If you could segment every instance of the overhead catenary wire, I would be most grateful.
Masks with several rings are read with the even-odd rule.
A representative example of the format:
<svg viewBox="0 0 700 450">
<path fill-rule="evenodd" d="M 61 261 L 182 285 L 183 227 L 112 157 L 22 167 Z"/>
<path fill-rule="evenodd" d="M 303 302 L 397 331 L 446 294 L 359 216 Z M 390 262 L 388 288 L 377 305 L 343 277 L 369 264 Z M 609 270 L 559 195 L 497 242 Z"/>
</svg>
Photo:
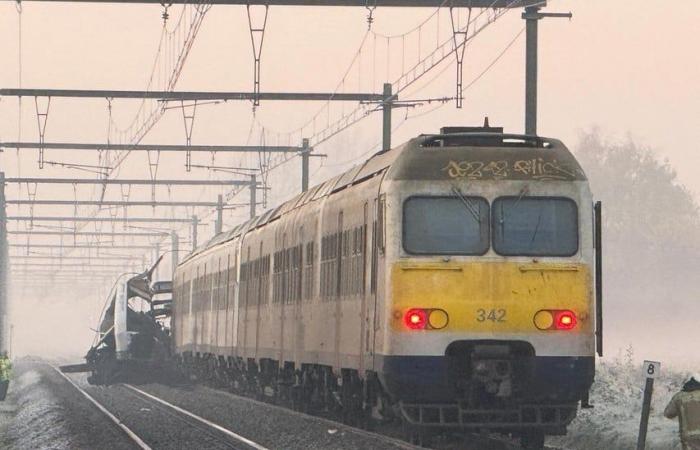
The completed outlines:
<svg viewBox="0 0 700 450">
<path fill-rule="evenodd" d="M 323 142 L 362 118 L 373 112 L 364 106 L 360 106 L 360 108 L 366 108 L 368 111 L 361 111 L 359 115 L 357 109 L 353 112 L 354 116 L 349 117 L 345 116 L 339 121 L 343 124 L 338 123 L 334 124 L 336 128 L 331 132 L 326 131 Z M 347 75 L 350 71 L 355 61 L 361 62 L 361 52 L 367 39 L 368 32 L 364 34 L 360 47 L 360 49 L 356 52 L 354 57 L 337 86 L 336 91 L 344 86 Z M 263 154 L 258 155 L 261 172 L 264 176 L 270 171 L 284 163 L 290 158 L 281 158 L 273 163 L 268 160 L 267 164 L 262 162 Z M 254 123 L 257 121 L 261 129 L 261 136 L 264 136 L 267 130 L 263 124 L 259 123 L 257 117 L 253 116 L 251 123 L 251 127 L 249 131 L 249 136 Z M 323 106 L 313 117 L 313 118 L 305 123 L 306 127 L 310 123 L 314 123 L 319 114 L 323 112 Z M 408 32 L 403 34 L 404 36 L 412 31 L 418 29 L 431 18 L 438 14 L 435 12 L 421 24 Z M 293 132 L 287 132 L 287 139 L 289 140 L 290 136 Z M 494 18 L 501 17 L 494 14 Z M 277 140 L 281 139 L 278 133 Z M 300 128 L 303 130 L 304 126 Z"/>
<path fill-rule="evenodd" d="M 498 55 L 494 61 L 480 74 L 473 80 L 465 86 L 463 88 L 461 92 L 463 92 L 470 87 L 487 72 L 517 39 L 522 33 L 522 29 L 518 34 L 507 46 L 502 53 Z M 483 29 L 494 22 L 504 14 L 500 13 L 494 13 L 494 16 L 489 19 L 486 24 L 472 32 L 471 36 L 464 40 L 463 45 L 467 45 L 467 43 Z M 291 160 L 291 158 L 280 155 L 281 157 L 268 165 L 266 172 L 269 172 L 285 164 Z M 318 145 L 351 125 L 350 121 L 346 119 L 344 128 L 334 130 L 334 132 L 321 142 L 316 142 L 315 145 Z M 230 199 L 241 191 L 241 189 L 234 189 L 227 195 L 227 199 Z M 479 14 L 468 22 L 463 28 L 467 28 L 482 16 Z M 438 63 L 433 65 L 431 69 L 441 63 L 446 58 L 442 58 Z M 443 106 L 444 106 L 444 103 L 432 109 L 431 112 Z M 372 110 L 368 110 L 365 116 L 371 114 Z M 403 125 L 408 118 L 401 123 L 396 127 Z M 258 122 L 258 123 L 264 131 L 264 126 Z M 365 42 L 366 34 L 362 41 Z M 257 121 L 257 117 L 252 120 Z M 436 79 L 442 72 L 435 77 Z M 508 11 L 505 9 L 501 11 Z M 447 69 L 448 65 L 443 71 Z M 404 88 L 409 86 L 407 84 Z M 427 73 L 427 70 L 423 73 Z M 448 41 L 452 39 L 451 37 Z"/>
<path fill-rule="evenodd" d="M 272 158 L 269 152 L 262 152 L 257 155 L 258 164 L 262 175 L 266 176 L 273 170 L 291 160 L 291 158 Z M 251 135 L 255 123 L 258 122 L 260 126 L 260 138 L 261 142 L 265 142 L 268 138 L 267 135 L 274 132 L 260 123 L 258 117 L 253 117 L 251 120 L 251 125 L 249 135 Z M 362 56 L 361 52 L 355 54 L 355 57 L 345 72 L 345 77 L 349 74 L 353 67 L 355 60 L 357 61 L 359 77 L 362 73 L 359 66 L 363 64 Z M 278 141 L 282 139 L 291 140 L 291 133 L 279 133 L 278 131 L 276 138 Z M 346 79 L 344 76 L 339 83 L 336 90 L 343 90 L 346 86 Z M 419 115 L 408 117 L 408 114 L 404 119 L 404 120 L 394 127 L 394 131 L 401 126 L 408 120 L 415 117 L 420 117 Z M 349 113 L 346 113 L 341 116 L 346 116 L 340 120 L 343 121 L 345 125 L 353 119 L 347 117 Z M 368 112 L 362 111 L 365 115 L 364 117 L 371 114 L 372 110 L 369 105 L 365 105 Z M 367 39 L 367 33 L 363 38 L 363 47 Z M 430 113 L 433 110 L 421 113 L 421 115 Z M 342 130 L 340 130 L 328 137 L 329 138 L 333 136 Z M 439 14 L 439 8 L 436 13 L 432 15 Z M 342 129 L 346 129 L 348 127 L 343 127 Z M 376 37 L 372 39 L 376 41 Z M 366 65 L 364 66 L 368 67 L 371 65 Z M 444 72 L 443 70 L 438 76 Z M 464 87 L 466 89 L 469 85 Z M 209 211 L 211 214 L 212 210 Z"/>
</svg>

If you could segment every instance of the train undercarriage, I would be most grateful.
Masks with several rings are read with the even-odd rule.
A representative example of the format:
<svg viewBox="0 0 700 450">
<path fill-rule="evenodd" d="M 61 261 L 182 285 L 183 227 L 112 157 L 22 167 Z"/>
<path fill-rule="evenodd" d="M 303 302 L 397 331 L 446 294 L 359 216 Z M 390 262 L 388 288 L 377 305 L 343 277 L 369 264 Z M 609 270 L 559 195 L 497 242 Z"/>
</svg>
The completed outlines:
<svg viewBox="0 0 700 450">
<path fill-rule="evenodd" d="M 473 433 L 499 433 L 520 439 L 523 449 L 543 449 L 545 435 L 561 435 L 566 433 L 566 427 L 576 416 L 578 404 L 573 398 L 558 403 L 551 400 L 542 403 L 499 400 L 476 403 L 466 396 L 450 402 L 433 403 L 404 401 L 394 398 L 385 390 L 378 374 L 368 371 L 362 376 L 354 369 L 342 369 L 338 375 L 330 366 L 303 364 L 298 368 L 292 363 L 281 364 L 271 359 L 255 360 L 186 352 L 175 357 L 179 375 L 192 382 L 201 383 L 307 413 L 331 417 L 349 425 L 367 429 L 385 425 L 400 427 L 404 438 L 415 444 L 428 445 L 432 439 L 444 433 L 466 432 Z"/>
</svg>

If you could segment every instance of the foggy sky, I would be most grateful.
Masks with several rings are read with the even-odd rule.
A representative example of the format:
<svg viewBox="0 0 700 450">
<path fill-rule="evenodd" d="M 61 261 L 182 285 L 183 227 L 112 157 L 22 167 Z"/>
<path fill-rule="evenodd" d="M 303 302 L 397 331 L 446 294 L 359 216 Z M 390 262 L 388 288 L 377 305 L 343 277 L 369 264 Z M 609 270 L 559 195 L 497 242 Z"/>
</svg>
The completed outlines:
<svg viewBox="0 0 700 450">
<path fill-rule="evenodd" d="M 677 169 L 680 180 L 699 196 L 700 180 L 696 175 L 700 157 L 700 55 L 696 48 L 700 3 L 694 1 L 662 2 L 582 0 L 549 2 L 548 11 L 573 11 L 574 20 L 550 19 L 540 22 L 539 134 L 560 138 L 573 147 L 580 130 L 596 125 L 612 136 L 632 135 L 636 141 L 656 148 Z M 27 3 L 22 5 L 22 86 L 43 88 L 144 89 L 162 28 L 161 6 Z M 262 56 L 262 91 L 333 91 L 367 31 L 365 8 L 271 7 Z M 452 104 L 402 123 L 404 118 L 427 111 L 429 107 L 394 112 L 394 144 L 418 134 L 437 131 L 441 125 L 479 125 L 488 114 L 492 125 L 504 126 L 507 132 L 522 132 L 524 103 L 524 34 L 491 70 L 465 93 L 464 109 L 456 110 Z M 252 54 L 245 7 L 214 6 L 206 18 L 176 89 L 248 91 L 252 90 Z M 106 100 L 53 99 L 47 129 L 47 141 L 105 142 L 107 126 Z M 211 144 L 260 144 L 259 126 L 251 128 L 252 112 L 249 103 L 199 106 L 192 143 Z M 312 161 L 312 183 L 316 183 L 358 162 L 375 149 L 380 139 L 380 116 L 376 114 L 316 149 L 329 155 L 328 161 Z M 465 55 L 465 84 L 479 74 L 524 26 L 518 10 L 498 20 L 472 42 Z M 14 2 L 0 3 L 0 87 L 19 87 L 18 18 Z M 269 130 L 294 130 L 319 109 L 319 104 L 286 104 L 266 102 L 257 110 L 255 118 Z M 362 54 L 364 67 L 343 90 L 379 90 L 386 77 L 381 39 Z M 431 9 L 409 10 L 377 8 L 373 29 L 386 34 L 406 32 L 431 14 Z M 0 154 L 0 165 L 7 175 L 73 177 L 90 175 L 59 168 L 37 169 L 35 152 L 24 153 L 19 164 L 14 150 Z M 185 143 L 181 111 L 170 110 L 143 143 Z M 271 176 L 270 205 L 287 198 L 299 190 L 299 161 L 292 161 L 284 173 Z M 163 154 L 159 170 L 159 178 L 202 178 L 227 176 L 203 171 L 184 172 L 184 154 Z M 18 139 L 18 103 L 13 97 L 0 100 L 0 141 Z M 412 98 L 454 96 L 454 64 L 422 90 L 410 89 Z M 23 140 L 38 140 L 33 99 L 24 98 L 21 115 Z M 149 176 L 144 153 L 131 156 L 119 175 L 136 178 Z M 116 122 L 126 125 L 134 113 L 136 101 L 114 101 L 113 112 Z M 417 56 L 409 41 L 404 53 L 394 39 L 389 80 L 400 72 L 399 53 L 409 60 Z M 157 194 L 161 200 L 178 196 L 212 201 L 220 190 L 211 189 L 194 192 Z M 37 196 L 73 198 L 72 186 L 41 190 Z M 234 160 L 217 157 L 216 164 L 256 165 L 256 158 L 249 156 Z M 426 26 L 421 46 L 428 49 L 437 32 Z M 227 227 L 245 217 L 245 211 L 227 211 Z M 87 343 L 66 337 L 65 344 L 81 352 Z M 30 336 L 31 328 L 16 326 L 16 339 Z M 133 188 L 132 198 L 148 199 L 150 192 Z M 51 154 L 51 160 L 67 160 L 76 157 L 61 152 Z M 59 209 L 36 209 L 35 214 L 59 214 Z M 85 153 L 78 160 L 96 163 L 96 156 Z M 8 198 L 28 195 L 8 187 Z M 203 237 L 210 236 L 211 222 L 201 228 Z M 424 78 L 428 81 L 444 68 L 444 64 Z M 210 155 L 201 155 L 197 161 L 210 164 Z M 153 214 L 148 207 L 131 215 Z M 24 311 L 17 319 L 37 317 Z M 107 198 L 120 199 L 120 192 L 111 192 Z M 264 139 L 274 145 L 274 131 Z M 374 46 L 381 60 L 371 59 Z M 95 196 L 87 188 L 78 195 Z M 179 8 L 170 8 L 171 22 Z M 57 308 L 49 308 L 44 317 L 54 314 Z M 15 208 L 7 213 L 29 212 Z M 372 63 L 382 67 L 372 72 Z"/>
</svg>

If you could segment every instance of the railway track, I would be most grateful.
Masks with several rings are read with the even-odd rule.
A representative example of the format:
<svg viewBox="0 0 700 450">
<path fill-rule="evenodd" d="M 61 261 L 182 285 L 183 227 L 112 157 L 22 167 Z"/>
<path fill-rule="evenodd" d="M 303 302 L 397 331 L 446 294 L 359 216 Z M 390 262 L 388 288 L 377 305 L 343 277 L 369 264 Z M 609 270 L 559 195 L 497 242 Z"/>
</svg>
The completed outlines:
<svg viewBox="0 0 700 450">
<path fill-rule="evenodd" d="M 421 448 L 405 441 L 389 435 L 377 433 L 354 427 L 345 424 L 325 417 L 309 414 L 244 396 L 206 386 L 201 387 L 206 390 L 217 394 L 226 396 L 238 401 L 244 401 L 256 405 L 277 410 L 289 415 L 310 419 L 325 424 L 333 429 L 346 430 L 355 434 L 383 441 L 392 444 L 398 448 L 406 450 L 416 450 Z"/>
<path fill-rule="evenodd" d="M 202 388 L 209 394 L 201 402 L 194 401 L 202 392 L 160 385 L 136 386 L 129 384 L 121 384 L 104 387 L 85 386 L 85 381 L 65 374 L 56 367 L 50 366 L 78 392 L 93 405 L 132 442 L 135 448 L 154 450 L 181 448 L 249 450 L 324 448 L 351 449 L 364 448 L 414 450 L 420 448 L 394 437 L 355 428 L 326 418 L 309 415 L 278 406 L 210 388 Z M 286 423 L 285 430 L 262 423 L 254 430 L 241 418 L 230 420 L 236 415 L 220 409 L 222 404 L 230 405 L 235 403 L 243 408 L 250 417 L 264 417 L 275 416 L 271 423 L 277 425 L 282 421 Z M 255 436 L 255 441 L 231 430 L 241 430 L 248 436 Z M 189 392 L 190 397 L 177 397 Z M 289 434 L 295 435 L 296 439 L 289 440 Z"/>
<path fill-rule="evenodd" d="M 202 389 L 216 394 L 225 396 L 237 401 L 244 401 L 259 406 L 278 410 L 290 415 L 308 418 L 323 423 L 340 430 L 348 430 L 356 434 L 369 437 L 393 444 L 398 448 L 409 450 L 424 449 L 412 444 L 397 437 L 401 431 L 397 428 L 384 428 L 376 432 L 369 431 L 351 426 L 329 418 L 293 410 L 289 408 L 258 400 L 249 397 L 207 386 L 202 384 Z M 474 433 L 469 433 L 464 437 L 472 443 L 466 443 L 461 440 L 450 440 L 438 443 L 430 448 L 442 450 L 465 449 L 469 450 L 473 448 L 495 450 L 512 450 L 520 448 L 510 440 L 502 436 L 494 435 L 482 435 Z M 544 450 L 567 450 L 559 447 L 546 446 Z"/>
<path fill-rule="evenodd" d="M 129 404 L 136 411 L 148 412 L 149 423 L 140 422 L 137 415 L 130 415 L 128 419 L 122 418 L 117 412 L 112 411 L 68 376 L 55 367 L 53 367 L 58 373 L 115 425 L 132 441 L 135 446 L 143 450 L 152 450 L 174 448 L 173 442 L 180 442 L 176 445 L 181 448 L 183 444 L 180 438 L 187 435 L 187 440 L 197 443 L 192 448 L 247 450 L 268 450 L 268 448 L 254 441 L 236 433 L 211 421 L 130 385 L 117 385 L 109 389 L 118 389 L 131 397 Z M 173 439 L 163 438 L 163 434 L 173 437 Z"/>
<path fill-rule="evenodd" d="M 128 384 L 113 385 L 107 388 L 88 387 L 93 395 L 56 367 L 52 366 L 55 371 L 92 404 L 130 440 L 137 449 L 151 450 L 178 448 L 253 450 L 265 450 L 284 447 L 273 445 L 267 446 L 239 434 L 224 426 L 202 416 L 212 415 L 201 411 L 199 415 L 163 398 L 152 387 L 147 390 Z M 382 428 L 376 432 L 355 428 L 332 419 L 305 413 L 207 386 L 200 386 L 201 391 L 195 391 L 194 396 L 205 392 L 213 397 L 228 398 L 230 402 L 242 402 L 264 414 L 273 412 L 302 421 L 312 421 L 335 433 L 359 436 L 393 449 L 414 450 L 421 448 L 398 438 L 400 430 Z M 479 449 L 508 450 L 519 448 L 506 440 L 495 436 L 469 435 L 463 440 L 450 440 L 433 443 L 435 449 L 448 450 L 468 450 Z M 100 395 L 108 392 L 112 398 L 119 397 L 123 403 L 121 410 Z M 130 413 L 125 413 L 123 404 L 129 405 Z M 545 447 L 549 450 L 561 450 L 551 447 Z M 180 400 L 179 404 L 189 404 Z"/>
</svg>

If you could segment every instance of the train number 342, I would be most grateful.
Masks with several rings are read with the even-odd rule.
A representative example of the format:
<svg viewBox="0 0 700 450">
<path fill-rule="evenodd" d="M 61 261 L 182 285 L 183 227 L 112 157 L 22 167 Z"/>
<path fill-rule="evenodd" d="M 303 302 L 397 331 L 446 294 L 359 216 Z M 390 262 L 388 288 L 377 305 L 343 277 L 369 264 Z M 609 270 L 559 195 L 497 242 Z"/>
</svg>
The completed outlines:
<svg viewBox="0 0 700 450">
<path fill-rule="evenodd" d="M 492 322 L 506 322 L 507 313 L 505 309 L 488 309 L 490 310 L 482 309 L 477 310 L 476 320 L 479 322 L 491 321 Z"/>
</svg>

